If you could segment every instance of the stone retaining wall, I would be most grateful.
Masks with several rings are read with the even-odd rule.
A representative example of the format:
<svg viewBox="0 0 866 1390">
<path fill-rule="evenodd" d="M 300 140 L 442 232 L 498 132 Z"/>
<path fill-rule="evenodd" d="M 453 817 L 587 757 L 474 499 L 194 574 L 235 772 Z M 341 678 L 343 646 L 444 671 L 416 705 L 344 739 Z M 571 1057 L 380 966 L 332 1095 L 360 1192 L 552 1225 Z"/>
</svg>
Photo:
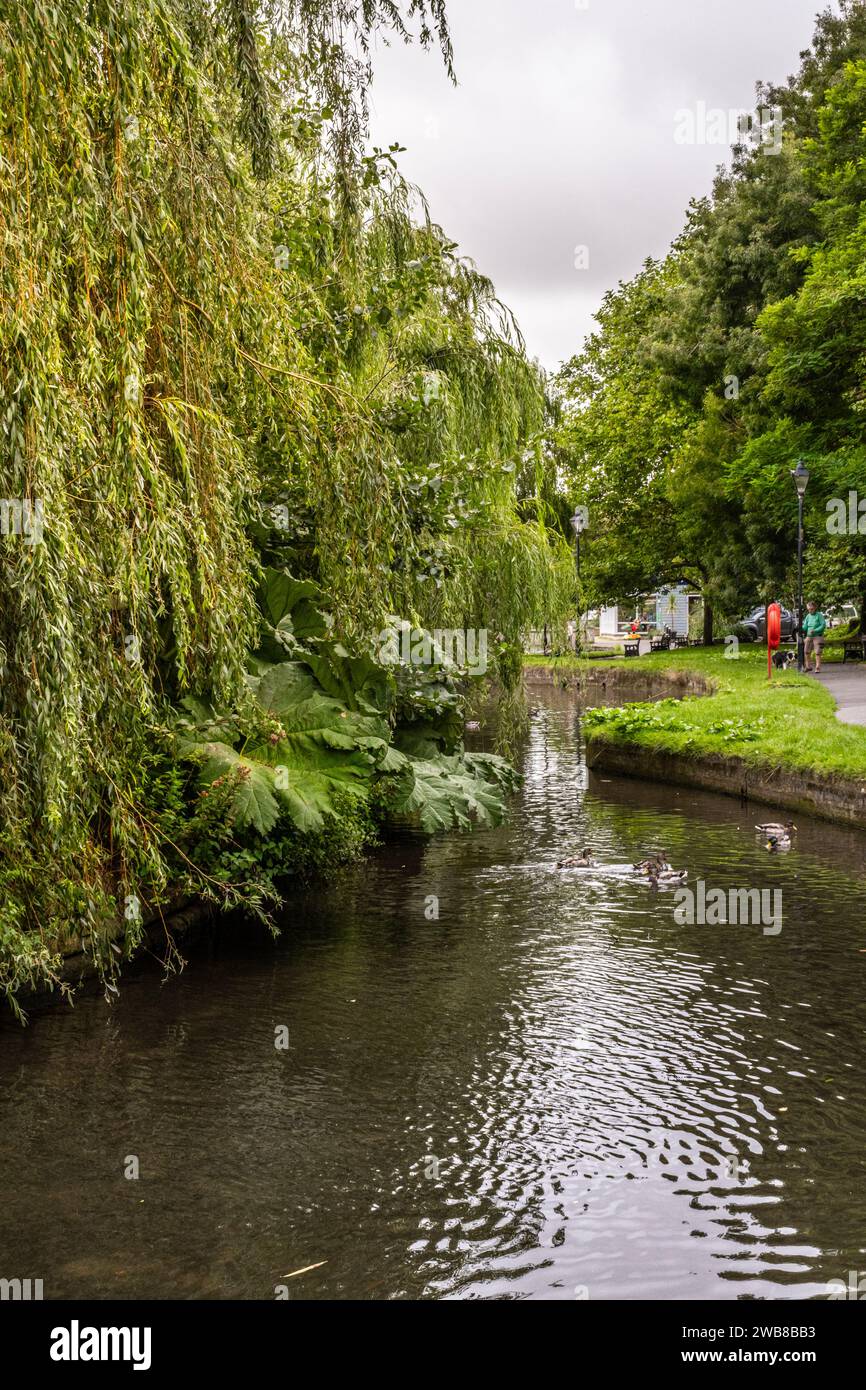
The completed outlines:
<svg viewBox="0 0 866 1390">
<path fill-rule="evenodd" d="M 702 757 L 671 753 L 636 744 L 610 743 L 598 738 L 587 741 L 587 760 L 589 769 L 718 792 L 792 811 L 801 811 L 833 821 L 858 824 L 866 830 L 866 786 L 852 780 L 826 777 L 784 769 L 760 769 L 737 758 L 712 755 Z"/>
<path fill-rule="evenodd" d="M 584 667 L 528 666 L 524 668 L 524 683 L 528 688 L 546 686 L 577 689 L 588 697 L 621 698 L 623 702 L 708 695 L 714 691 L 712 683 L 696 673 L 683 670 L 664 670 L 641 668 L 636 661 L 634 666 L 589 666 Z"/>
<path fill-rule="evenodd" d="M 587 760 L 589 769 L 711 791 L 761 802 L 781 809 L 806 812 L 829 820 L 859 825 L 866 829 L 866 785 L 855 780 L 787 769 L 757 767 L 739 758 L 718 755 L 692 756 L 597 737 L 587 739 Z M 524 669 L 527 688 L 546 686 L 577 689 L 591 704 L 595 698 L 616 699 L 623 703 L 677 697 L 710 695 L 714 688 L 711 681 L 688 671 L 646 671 L 636 666 L 561 668 L 531 666 Z"/>
</svg>

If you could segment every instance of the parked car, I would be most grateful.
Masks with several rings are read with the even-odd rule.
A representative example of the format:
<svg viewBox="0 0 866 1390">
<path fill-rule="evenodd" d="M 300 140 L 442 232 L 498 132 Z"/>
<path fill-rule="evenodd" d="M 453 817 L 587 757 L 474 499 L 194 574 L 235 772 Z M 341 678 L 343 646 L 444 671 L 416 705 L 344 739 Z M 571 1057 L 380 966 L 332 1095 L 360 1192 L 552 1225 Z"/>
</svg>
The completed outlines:
<svg viewBox="0 0 866 1390">
<path fill-rule="evenodd" d="M 833 628 L 841 626 L 847 626 L 855 624 L 859 618 L 856 606 L 852 603 L 847 603 L 827 610 L 825 614 L 829 627 Z"/>
<path fill-rule="evenodd" d="M 757 605 L 737 626 L 745 641 L 762 642 L 766 640 L 766 605 Z M 782 640 L 789 640 L 794 637 L 796 626 L 796 615 L 782 606 L 781 611 L 781 634 Z"/>
</svg>

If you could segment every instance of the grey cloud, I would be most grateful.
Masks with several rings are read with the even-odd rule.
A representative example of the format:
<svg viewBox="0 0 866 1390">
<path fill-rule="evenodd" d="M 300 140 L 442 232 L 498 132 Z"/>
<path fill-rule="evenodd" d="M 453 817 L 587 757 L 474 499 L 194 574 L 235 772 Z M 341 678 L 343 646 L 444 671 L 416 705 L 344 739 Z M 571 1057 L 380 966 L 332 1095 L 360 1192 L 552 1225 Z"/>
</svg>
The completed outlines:
<svg viewBox="0 0 866 1390">
<path fill-rule="evenodd" d="M 799 51 L 809 43 L 817 0 L 590 0 L 586 11 L 566 0 L 451 0 L 450 10 L 459 87 L 452 88 L 435 53 L 394 45 L 376 52 L 371 138 L 379 146 L 397 140 L 408 149 L 401 159 L 404 172 L 426 192 L 433 216 L 493 280 L 523 326 L 529 350 L 551 368 L 578 348 L 606 289 L 634 273 L 647 255 L 661 255 L 682 226 L 689 198 L 709 192 L 715 168 L 730 156 L 726 147 L 675 143 L 675 113 L 703 101 L 708 108 L 745 109 L 752 105 L 756 80 L 783 77 L 797 68 Z M 589 247 L 589 270 L 574 270 L 575 246 Z"/>
</svg>

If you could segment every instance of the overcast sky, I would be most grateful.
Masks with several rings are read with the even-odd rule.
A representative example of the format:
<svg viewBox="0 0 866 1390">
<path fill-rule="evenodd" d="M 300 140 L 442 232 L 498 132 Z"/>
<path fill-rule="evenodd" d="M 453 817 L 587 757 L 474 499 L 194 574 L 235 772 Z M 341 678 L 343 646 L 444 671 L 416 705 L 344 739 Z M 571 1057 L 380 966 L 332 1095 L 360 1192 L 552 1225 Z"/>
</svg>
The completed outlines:
<svg viewBox="0 0 866 1390">
<path fill-rule="evenodd" d="M 376 53 L 371 136 L 380 147 L 398 140 L 408 151 L 400 157 L 404 174 L 426 192 L 433 217 L 495 283 L 500 296 L 516 312 L 531 354 L 552 370 L 579 348 L 606 289 L 636 272 L 646 255 L 662 255 L 683 224 L 688 200 L 709 192 L 715 167 L 729 158 L 729 149 L 718 143 L 718 113 L 752 109 L 756 79 L 781 79 L 797 69 L 799 51 L 809 43 L 819 0 L 449 0 L 458 87 L 450 85 L 438 54 L 397 44 Z M 694 115 L 691 128 L 676 114 L 685 110 Z"/>
</svg>

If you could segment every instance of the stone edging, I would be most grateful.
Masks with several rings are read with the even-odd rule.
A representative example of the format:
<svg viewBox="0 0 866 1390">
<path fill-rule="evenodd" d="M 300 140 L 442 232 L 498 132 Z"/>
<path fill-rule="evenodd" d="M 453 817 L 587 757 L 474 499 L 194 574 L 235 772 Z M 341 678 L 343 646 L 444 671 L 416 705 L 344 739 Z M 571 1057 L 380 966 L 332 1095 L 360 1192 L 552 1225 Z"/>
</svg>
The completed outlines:
<svg viewBox="0 0 866 1390">
<path fill-rule="evenodd" d="M 783 809 L 806 812 L 825 819 L 866 827 L 866 782 L 788 769 L 756 766 L 737 757 L 689 755 L 598 737 L 587 739 L 587 762 L 590 769 L 717 792 Z M 650 671 L 628 668 L 588 668 L 525 667 L 525 685 L 571 687 L 587 694 L 621 698 L 624 702 L 712 694 L 713 684 L 699 675 L 682 671 Z"/>
<path fill-rule="evenodd" d="M 189 898 L 165 908 L 162 916 L 147 919 L 144 924 L 144 945 L 154 950 L 169 939 L 174 946 L 195 929 L 210 922 L 215 914 L 214 907 L 203 900 Z M 95 978 L 98 972 L 90 955 L 84 948 L 80 938 L 68 939 L 57 947 L 61 958 L 59 977 L 61 981 L 74 987 Z M 36 990 L 23 989 L 18 993 L 21 1000 L 29 1000 L 50 995 L 52 991 L 40 985 Z M 123 924 L 119 919 L 110 938 L 119 941 L 122 936 Z"/>
<path fill-rule="evenodd" d="M 692 757 L 650 748 L 643 745 L 592 739 L 587 741 L 587 762 L 590 769 L 717 792 L 791 811 L 802 811 L 825 819 L 859 825 L 866 830 L 866 786 L 848 779 L 823 777 L 782 768 L 762 769 L 735 757 L 726 758 L 718 755 Z"/>
</svg>

